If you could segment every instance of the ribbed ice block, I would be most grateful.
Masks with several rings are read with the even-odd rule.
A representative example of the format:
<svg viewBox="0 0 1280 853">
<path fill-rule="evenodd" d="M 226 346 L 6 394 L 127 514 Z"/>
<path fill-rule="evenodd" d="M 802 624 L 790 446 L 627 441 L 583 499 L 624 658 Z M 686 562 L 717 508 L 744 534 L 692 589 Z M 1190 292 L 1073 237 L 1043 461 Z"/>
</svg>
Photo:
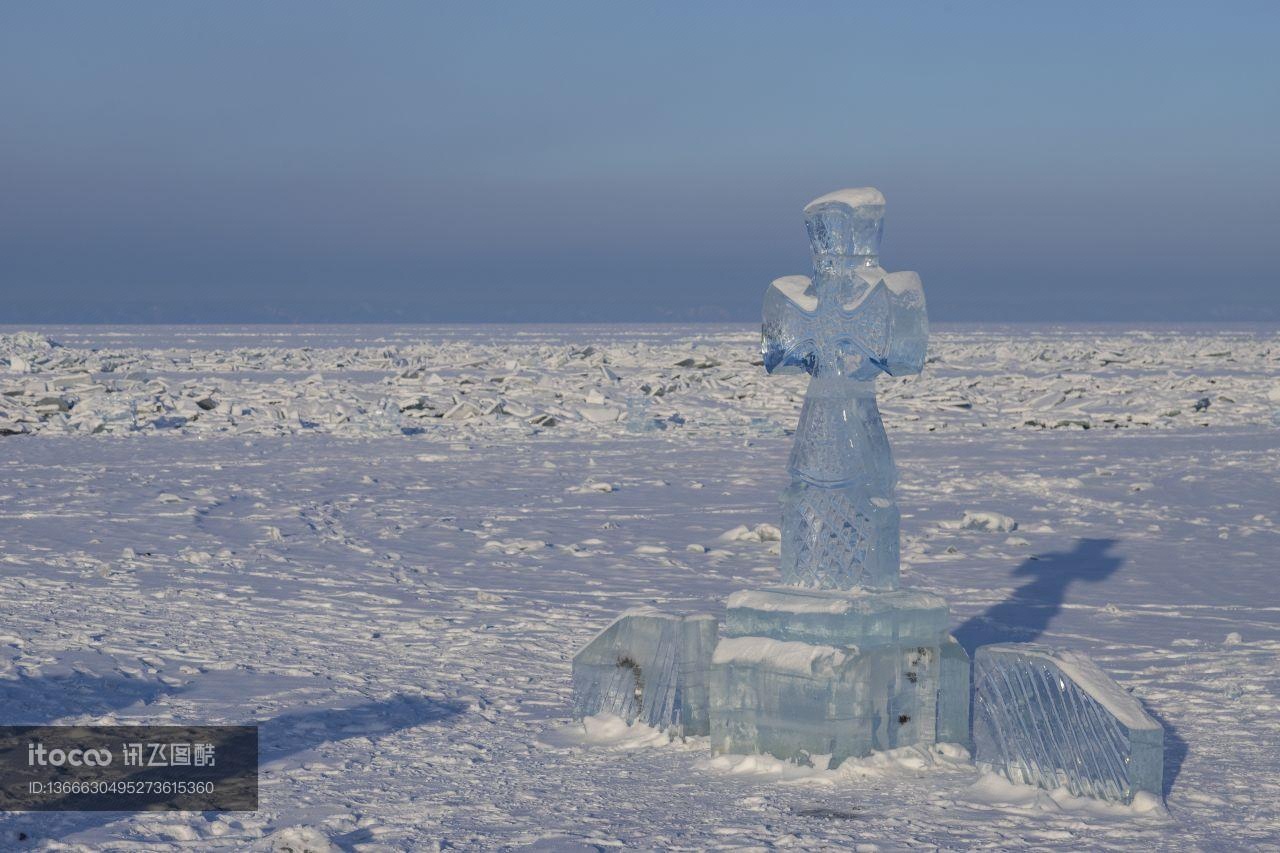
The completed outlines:
<svg viewBox="0 0 1280 853">
<path fill-rule="evenodd" d="M 706 614 L 679 615 L 664 613 L 652 608 L 634 608 L 623 613 L 573 657 L 573 712 L 575 720 L 600 713 L 612 713 L 632 723 L 637 721 L 681 736 L 709 734 L 707 677 L 718 628 L 716 618 Z"/>
<path fill-rule="evenodd" d="M 997 644 L 978 648 L 975 659 L 974 738 L 978 765 L 1005 774 L 1011 781 L 1051 789 L 1065 787 L 1074 795 L 1128 803 L 1141 790 L 1160 796 L 1162 789 L 1163 757 L 1163 729 L 1138 702 L 1084 654 L 1031 644 Z"/>
</svg>

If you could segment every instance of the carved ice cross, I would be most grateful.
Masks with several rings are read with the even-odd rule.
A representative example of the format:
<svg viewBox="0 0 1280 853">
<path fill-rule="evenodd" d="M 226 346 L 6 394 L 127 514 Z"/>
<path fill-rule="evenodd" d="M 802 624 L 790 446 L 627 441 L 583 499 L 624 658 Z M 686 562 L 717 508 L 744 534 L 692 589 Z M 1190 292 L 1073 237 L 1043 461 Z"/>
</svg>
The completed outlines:
<svg viewBox="0 0 1280 853">
<path fill-rule="evenodd" d="M 768 373 L 808 372 L 811 376 L 789 461 L 792 483 L 783 496 L 782 572 L 785 583 L 822 588 L 896 589 L 898 582 L 898 512 L 892 496 L 897 477 L 874 395 L 874 378 L 882 372 L 897 376 L 921 371 L 927 342 L 927 321 L 922 283 L 914 272 L 885 273 L 878 260 L 885 201 L 878 189 L 864 188 L 837 191 L 812 201 L 804 211 L 813 257 L 814 277 L 790 276 L 775 280 L 765 294 L 761 351 Z"/>
</svg>

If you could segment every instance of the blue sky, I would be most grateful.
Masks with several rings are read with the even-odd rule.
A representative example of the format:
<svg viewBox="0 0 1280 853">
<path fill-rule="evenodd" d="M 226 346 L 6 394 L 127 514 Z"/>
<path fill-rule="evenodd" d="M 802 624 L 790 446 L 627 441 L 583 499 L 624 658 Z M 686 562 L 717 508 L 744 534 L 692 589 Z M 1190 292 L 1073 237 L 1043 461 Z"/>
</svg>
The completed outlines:
<svg viewBox="0 0 1280 853">
<path fill-rule="evenodd" d="M 801 208 L 808 199 L 842 186 L 876 185 L 888 198 L 883 265 L 922 273 L 933 320 L 1280 320 L 1280 59 L 1280 4 L 1096 3 L 252 3 L 12 2 L 0 6 L 0 321 L 514 321 L 757 319 L 763 289 L 774 276 L 809 271 Z"/>
</svg>

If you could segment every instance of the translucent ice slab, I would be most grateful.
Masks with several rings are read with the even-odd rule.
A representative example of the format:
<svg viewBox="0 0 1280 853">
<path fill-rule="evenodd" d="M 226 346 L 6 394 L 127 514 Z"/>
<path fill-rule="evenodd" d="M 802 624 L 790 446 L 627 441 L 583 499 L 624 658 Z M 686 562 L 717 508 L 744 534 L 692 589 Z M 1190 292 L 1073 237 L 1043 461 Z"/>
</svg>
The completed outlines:
<svg viewBox="0 0 1280 853">
<path fill-rule="evenodd" d="M 918 591 L 818 590 L 793 587 L 741 591 L 730 596 L 723 635 L 712 659 L 710 688 L 712 749 L 718 753 L 767 753 L 786 760 L 804 760 L 806 755 L 832 755 L 832 764 L 876 750 L 937 741 L 968 742 L 969 670 L 966 652 L 947 635 L 948 609 L 941 597 Z"/>
<path fill-rule="evenodd" d="M 622 614 L 573 657 L 573 712 L 576 719 L 605 712 L 681 735 L 704 735 L 709 732 L 707 678 L 711 655 L 717 641 L 717 621 L 707 614 L 673 615 L 650 608 L 635 608 Z"/>
<path fill-rule="evenodd" d="M 940 648 L 942 659 L 938 694 L 936 742 L 957 743 L 970 747 L 970 661 L 966 652 L 953 637 L 948 636 Z"/>
<path fill-rule="evenodd" d="M 744 590 L 732 594 L 728 600 L 725 630 L 725 636 L 759 636 L 782 640 L 865 647 L 894 643 L 936 645 L 945 634 L 949 623 L 949 612 L 945 601 L 937 595 L 907 589 L 888 592 L 861 590 L 815 590 L 793 587 L 770 587 L 758 590 Z"/>
<path fill-rule="evenodd" d="M 785 760 L 804 761 L 807 755 L 830 755 L 832 767 L 846 758 L 867 755 L 870 751 L 936 741 L 943 657 L 938 646 L 882 646 L 867 650 L 755 637 L 723 638 L 716 648 L 711 673 L 711 741 L 714 752 L 743 754 L 766 753 Z"/>
<path fill-rule="evenodd" d="M 1031 644 L 997 644 L 978 648 L 975 659 L 974 738 L 978 765 L 1005 774 L 1011 781 L 1051 789 L 1065 787 L 1075 795 L 1128 803 L 1139 790 L 1161 795 L 1163 764 L 1163 731 L 1161 725 L 1143 710 L 1142 706 L 1084 654 Z"/>
</svg>

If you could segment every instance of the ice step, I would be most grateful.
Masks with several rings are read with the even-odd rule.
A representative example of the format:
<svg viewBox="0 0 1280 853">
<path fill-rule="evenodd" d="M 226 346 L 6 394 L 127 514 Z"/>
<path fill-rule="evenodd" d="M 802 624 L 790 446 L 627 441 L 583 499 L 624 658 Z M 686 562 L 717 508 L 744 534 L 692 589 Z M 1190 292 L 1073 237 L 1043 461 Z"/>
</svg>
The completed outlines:
<svg viewBox="0 0 1280 853">
<path fill-rule="evenodd" d="M 733 593 L 728 600 L 724 636 L 758 636 L 823 645 L 853 645 L 864 649 L 881 645 L 935 645 L 946 635 L 950 620 L 948 608 L 942 597 L 910 588 L 891 591 L 855 590 L 823 590 L 778 586 L 755 590 L 744 590 Z"/>
</svg>

